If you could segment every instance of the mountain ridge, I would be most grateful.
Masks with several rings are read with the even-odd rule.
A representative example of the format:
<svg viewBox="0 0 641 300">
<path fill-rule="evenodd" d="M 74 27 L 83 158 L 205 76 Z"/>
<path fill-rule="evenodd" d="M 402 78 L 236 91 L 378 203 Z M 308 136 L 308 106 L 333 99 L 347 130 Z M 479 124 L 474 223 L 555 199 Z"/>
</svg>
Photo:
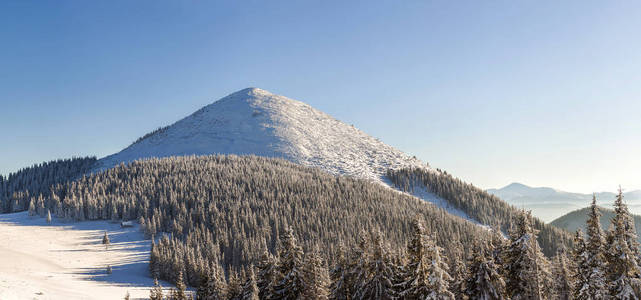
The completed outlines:
<svg viewBox="0 0 641 300">
<path fill-rule="evenodd" d="M 488 189 L 487 192 L 494 195 L 515 206 L 532 210 L 533 214 L 543 219 L 544 221 L 549 222 L 568 212 L 580 209 L 588 206 L 592 198 L 592 194 L 586 194 L 569 192 L 556 189 L 549 187 L 533 187 L 517 182 L 513 182 L 502 188 L 494 189 Z M 641 190 L 634 190 L 629 192 L 624 193 L 624 198 L 630 203 L 628 203 L 632 212 L 637 214 L 641 213 Z M 611 206 L 614 200 L 616 194 L 612 192 L 599 192 L 594 194 L 596 195 L 598 204 L 607 207 Z"/>
</svg>

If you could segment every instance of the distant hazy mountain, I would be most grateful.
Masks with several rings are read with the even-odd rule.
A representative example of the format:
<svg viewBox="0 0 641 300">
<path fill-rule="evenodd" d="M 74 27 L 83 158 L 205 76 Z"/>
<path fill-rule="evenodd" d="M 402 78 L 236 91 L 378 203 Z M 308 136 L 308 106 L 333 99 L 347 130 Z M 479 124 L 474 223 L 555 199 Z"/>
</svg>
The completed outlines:
<svg viewBox="0 0 641 300">
<path fill-rule="evenodd" d="M 580 209 L 588 206 L 592 198 L 592 194 L 571 193 L 547 187 L 532 187 L 519 183 L 513 183 L 499 189 L 489 189 L 488 192 L 499 197 L 505 201 L 517 207 L 532 210 L 532 213 L 546 222 L 549 222 L 571 211 Z M 624 194 L 625 200 L 629 206 L 632 213 L 641 214 L 641 190 L 636 190 Z M 611 207 L 616 194 L 612 192 L 601 192 L 596 194 L 598 204 L 605 207 Z"/>
<path fill-rule="evenodd" d="M 556 219 L 549 224 L 573 232 L 580 228 L 585 232 L 587 216 L 589 212 L 589 207 L 588 207 L 573 211 Z M 610 209 L 601 207 L 601 211 L 602 215 L 600 219 L 601 225 L 604 230 L 607 230 L 610 226 L 611 220 L 614 216 L 614 211 Z M 635 226 L 637 231 L 637 235 L 641 237 L 641 216 L 637 215 L 633 215 L 635 222 Z"/>
</svg>

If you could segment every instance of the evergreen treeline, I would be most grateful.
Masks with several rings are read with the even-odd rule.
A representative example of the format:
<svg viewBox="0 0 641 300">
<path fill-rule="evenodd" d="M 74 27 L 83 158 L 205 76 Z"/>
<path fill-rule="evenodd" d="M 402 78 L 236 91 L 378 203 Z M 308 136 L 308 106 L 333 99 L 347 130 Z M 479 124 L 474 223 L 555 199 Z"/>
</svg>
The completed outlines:
<svg viewBox="0 0 641 300">
<path fill-rule="evenodd" d="M 503 232 L 507 232 L 510 224 L 518 215 L 520 210 L 508 204 L 497 197 L 459 179 L 452 176 L 446 172 L 439 170 L 434 171 L 420 168 L 408 168 L 396 170 L 389 170 L 386 175 L 398 189 L 407 192 L 413 191 L 418 188 L 424 188 L 449 202 L 455 207 L 463 211 L 472 218 L 483 224 L 491 226 L 498 226 Z M 572 236 L 568 232 L 545 223 L 534 217 L 533 222 L 534 228 L 539 231 L 538 240 L 545 254 L 549 257 L 553 256 L 560 247 L 569 247 L 572 242 Z"/>
<path fill-rule="evenodd" d="M 449 214 L 440 208 L 374 183 L 347 177 L 337 177 L 316 169 L 300 166 L 284 160 L 259 157 L 257 156 L 225 156 L 177 157 L 137 161 L 72 181 L 54 186 L 51 196 L 35 196 L 31 198 L 32 213 L 45 214 L 48 209 L 57 217 L 69 220 L 137 220 L 148 237 L 155 236 L 157 241 L 152 252 L 151 271 L 160 279 L 176 282 L 181 272 L 186 285 L 197 286 L 203 274 L 211 273 L 216 264 L 220 264 L 224 274 L 240 272 L 262 254 L 263 249 L 276 252 L 282 230 L 292 226 L 301 247 L 306 250 L 316 249 L 323 260 L 332 259 L 339 250 L 340 241 L 347 244 L 356 243 L 361 230 L 381 231 L 381 240 L 397 245 L 405 244 L 411 231 L 410 220 L 417 215 L 438 244 L 448 250 L 442 254 L 450 259 L 463 256 L 465 251 L 453 252 L 456 244 L 469 245 L 490 235 L 489 231 Z"/>
<path fill-rule="evenodd" d="M 418 219 L 413 221 L 405 249 L 393 248 L 378 232 L 368 233 L 362 232 L 348 250 L 341 245 L 333 263 L 323 260 L 316 250 L 304 252 L 290 227 L 279 238 L 279 244 L 274 255 L 263 247 L 263 254 L 255 266 L 249 266 L 239 274 L 233 270 L 226 278 L 220 265 L 213 265 L 211 272 L 202 274 L 195 299 L 455 299 L 475 299 L 491 300 L 514 299 L 626 299 L 638 299 L 641 295 L 641 270 L 639 266 L 639 246 L 627 207 L 623 202 L 623 196 L 620 192 L 615 202 L 616 214 L 612 221 L 612 229 L 604 233 L 599 224 L 600 214 L 594 199 L 587 225 L 587 235 L 577 230 L 574 246 L 570 254 L 562 247 L 550 261 L 545 257 L 537 241 L 537 231 L 533 226 L 533 219 L 530 214 L 521 211 L 507 238 L 496 230 L 490 238 L 476 242 L 469 258 L 448 260 L 432 237 L 436 233 L 427 231 Z M 181 277 L 168 299 L 187 299 Z M 151 299 L 160 299 L 157 287 L 151 291 Z M 461 250 L 459 244 L 454 250 Z"/>
<path fill-rule="evenodd" d="M 57 184 L 62 184 L 68 181 L 75 180 L 91 170 L 96 161 L 96 157 L 85 157 L 81 158 L 61 159 L 34 165 L 9 174 L 6 178 L 0 175 L 0 212 L 6 213 L 23 211 L 27 210 L 31 197 L 41 195 L 46 196 L 50 196 L 50 187 Z"/>
</svg>

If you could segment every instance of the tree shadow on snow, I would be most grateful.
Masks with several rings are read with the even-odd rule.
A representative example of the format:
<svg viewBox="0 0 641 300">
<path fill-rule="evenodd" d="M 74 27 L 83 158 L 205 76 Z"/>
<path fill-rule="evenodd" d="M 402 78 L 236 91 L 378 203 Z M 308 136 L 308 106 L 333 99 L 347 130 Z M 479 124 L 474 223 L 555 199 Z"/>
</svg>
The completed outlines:
<svg viewBox="0 0 641 300">
<path fill-rule="evenodd" d="M 0 223 L 19 226 L 33 226 L 52 227 L 56 229 L 82 231 L 82 242 L 71 249 L 51 249 L 52 252 L 81 252 L 85 250 L 88 254 L 102 252 L 118 252 L 120 257 L 124 255 L 124 259 L 119 259 L 117 263 L 111 264 L 112 274 L 107 274 L 107 265 L 93 268 L 86 268 L 70 270 L 70 274 L 79 275 L 88 280 L 94 280 L 112 284 L 135 287 L 146 286 L 153 286 L 153 278 L 149 276 L 148 264 L 151 240 L 145 238 L 136 222 L 133 227 L 122 228 L 119 223 L 113 223 L 109 221 L 96 221 L 66 222 L 60 219 L 54 218 L 50 224 L 46 222 L 46 218 L 38 216 L 29 216 L 27 212 L 7 214 L 0 214 Z M 106 246 L 102 244 L 103 235 L 106 230 L 111 244 Z"/>
</svg>

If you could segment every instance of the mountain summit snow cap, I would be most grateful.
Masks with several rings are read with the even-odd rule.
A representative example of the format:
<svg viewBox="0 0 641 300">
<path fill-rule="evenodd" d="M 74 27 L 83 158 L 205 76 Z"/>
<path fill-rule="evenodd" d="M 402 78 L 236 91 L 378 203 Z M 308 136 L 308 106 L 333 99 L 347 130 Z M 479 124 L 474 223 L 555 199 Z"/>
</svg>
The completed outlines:
<svg viewBox="0 0 641 300">
<path fill-rule="evenodd" d="M 424 163 L 364 133 L 353 126 L 344 123 L 304 103 L 257 88 L 247 88 L 231 94 L 198 110 L 194 113 L 169 126 L 148 134 L 120 152 L 101 159 L 98 169 L 110 168 L 121 163 L 145 158 L 190 155 L 229 154 L 266 156 L 283 158 L 307 166 L 317 167 L 333 174 L 345 175 L 382 182 L 388 168 L 394 169 L 411 166 L 418 167 L 427 167 Z"/>
</svg>

